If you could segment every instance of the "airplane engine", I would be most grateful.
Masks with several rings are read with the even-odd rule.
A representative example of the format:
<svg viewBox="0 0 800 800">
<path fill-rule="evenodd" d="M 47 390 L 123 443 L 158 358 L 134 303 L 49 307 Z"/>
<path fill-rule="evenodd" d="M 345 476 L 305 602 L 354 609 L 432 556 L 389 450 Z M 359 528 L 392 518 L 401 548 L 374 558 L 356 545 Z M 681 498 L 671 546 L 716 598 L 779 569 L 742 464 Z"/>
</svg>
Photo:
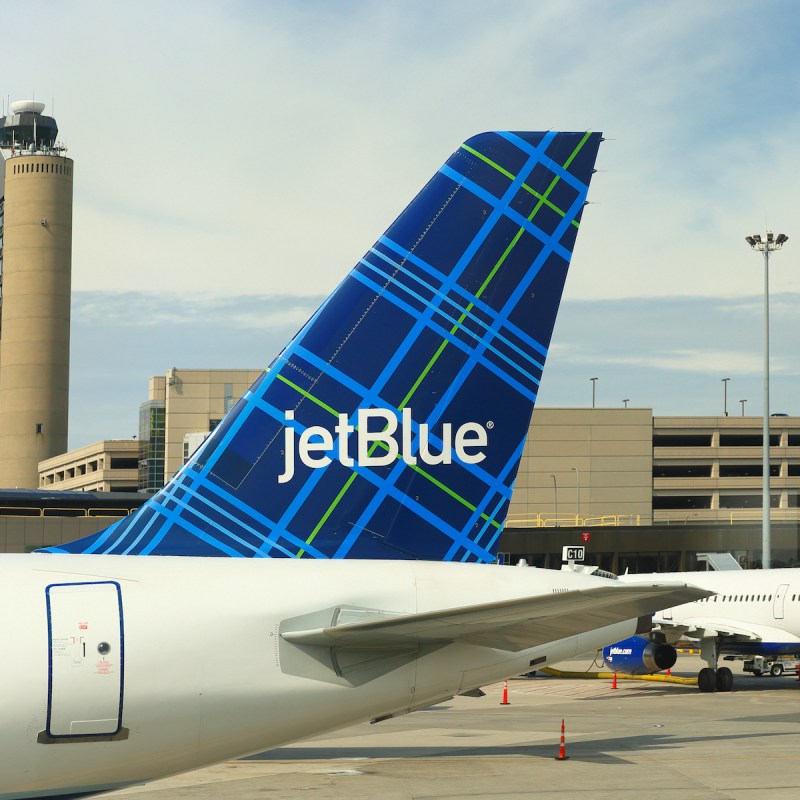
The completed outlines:
<svg viewBox="0 0 800 800">
<path fill-rule="evenodd" d="M 640 636 L 634 636 L 625 640 L 603 648 L 603 661 L 608 669 L 625 674 L 636 675 L 651 674 L 673 667 L 677 659 L 677 651 L 670 645 L 650 640 Z"/>
</svg>

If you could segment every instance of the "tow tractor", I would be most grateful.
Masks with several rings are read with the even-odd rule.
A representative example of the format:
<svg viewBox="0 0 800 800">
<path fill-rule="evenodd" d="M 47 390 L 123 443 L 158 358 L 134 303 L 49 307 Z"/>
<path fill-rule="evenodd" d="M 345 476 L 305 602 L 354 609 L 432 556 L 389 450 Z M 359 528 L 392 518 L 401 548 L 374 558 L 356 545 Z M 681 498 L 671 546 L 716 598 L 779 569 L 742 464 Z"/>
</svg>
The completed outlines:
<svg viewBox="0 0 800 800">
<path fill-rule="evenodd" d="M 796 659 L 786 658 L 773 658 L 757 655 L 752 658 L 743 660 L 743 671 L 751 673 L 756 676 L 760 676 L 767 674 L 773 677 L 778 677 L 785 673 L 795 674 L 800 664 Z"/>
</svg>

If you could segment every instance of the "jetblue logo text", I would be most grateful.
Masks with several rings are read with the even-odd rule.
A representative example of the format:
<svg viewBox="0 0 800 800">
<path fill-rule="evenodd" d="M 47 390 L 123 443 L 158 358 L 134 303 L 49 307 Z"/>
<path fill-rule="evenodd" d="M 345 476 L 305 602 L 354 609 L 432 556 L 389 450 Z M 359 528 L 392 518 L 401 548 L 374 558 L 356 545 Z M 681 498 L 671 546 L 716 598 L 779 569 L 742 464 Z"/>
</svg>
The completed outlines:
<svg viewBox="0 0 800 800">
<path fill-rule="evenodd" d="M 337 423 L 330 429 L 320 426 L 310 426 L 297 436 L 295 429 L 289 424 L 284 428 L 284 472 L 278 476 L 278 483 L 286 483 L 294 477 L 297 461 L 312 469 L 322 468 L 331 464 L 334 458 L 346 467 L 359 467 L 387 466 L 399 459 L 411 466 L 422 464 L 428 465 L 451 464 L 454 457 L 462 463 L 473 464 L 479 463 L 486 457 L 482 449 L 486 447 L 488 438 L 486 429 L 478 423 L 465 423 L 454 431 L 451 423 L 443 423 L 441 448 L 432 453 L 428 424 L 419 424 L 418 429 L 417 452 L 413 454 L 412 410 L 407 408 L 402 411 L 400 424 L 395 413 L 386 409 L 360 409 L 357 413 L 357 425 L 348 424 L 348 414 L 339 414 Z M 285 411 L 286 423 L 290 423 L 294 420 L 294 411 Z"/>
</svg>

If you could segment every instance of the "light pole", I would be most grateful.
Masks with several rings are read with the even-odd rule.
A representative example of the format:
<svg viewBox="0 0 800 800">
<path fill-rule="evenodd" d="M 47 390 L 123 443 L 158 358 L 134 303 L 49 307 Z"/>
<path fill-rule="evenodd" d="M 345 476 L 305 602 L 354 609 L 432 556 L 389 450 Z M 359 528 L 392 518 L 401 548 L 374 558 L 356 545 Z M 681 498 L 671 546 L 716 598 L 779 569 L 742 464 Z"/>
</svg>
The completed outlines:
<svg viewBox="0 0 800 800">
<path fill-rule="evenodd" d="M 579 520 L 580 516 L 580 480 L 579 471 L 577 467 L 573 466 L 569 469 L 575 471 L 576 477 L 576 527 L 580 524 Z"/>
<path fill-rule="evenodd" d="M 724 416 L 728 417 L 727 404 L 727 384 L 731 378 L 728 377 L 721 379 L 723 383 L 724 389 Z"/>
<path fill-rule="evenodd" d="M 595 409 L 596 387 L 596 383 L 598 379 L 597 377 L 593 377 L 589 379 L 592 383 L 592 408 Z"/>
<path fill-rule="evenodd" d="M 744 417 L 745 415 L 745 403 L 748 401 L 745 399 L 743 399 L 739 401 L 741 405 L 741 416 Z"/>
<path fill-rule="evenodd" d="M 553 474 L 550 475 L 553 481 L 554 497 L 555 521 L 555 527 L 559 527 L 558 516 L 557 486 L 556 476 Z"/>
<path fill-rule="evenodd" d="M 763 240 L 760 234 L 744 237 L 752 249 L 763 253 L 764 261 L 764 365 L 763 420 L 762 515 L 762 568 L 769 569 L 771 564 L 771 543 L 770 520 L 771 509 L 770 496 L 770 447 L 769 424 L 769 254 L 782 248 L 788 237 L 782 233 L 775 236 L 772 231 L 767 231 Z"/>
<path fill-rule="evenodd" d="M 627 408 L 630 401 L 630 399 L 623 399 L 624 408 Z"/>
</svg>

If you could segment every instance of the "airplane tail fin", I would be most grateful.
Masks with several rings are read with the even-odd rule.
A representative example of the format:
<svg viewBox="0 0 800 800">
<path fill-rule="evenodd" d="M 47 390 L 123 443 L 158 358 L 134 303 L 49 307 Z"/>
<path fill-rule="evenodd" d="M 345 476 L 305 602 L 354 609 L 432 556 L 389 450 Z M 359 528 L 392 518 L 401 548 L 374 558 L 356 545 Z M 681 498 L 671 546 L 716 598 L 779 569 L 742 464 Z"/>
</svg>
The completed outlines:
<svg viewBox="0 0 800 800">
<path fill-rule="evenodd" d="M 47 552 L 256 557 L 381 558 L 492 562 L 506 515 L 601 137 L 600 133 L 489 133 L 477 135 L 460 146 L 237 404 L 185 466 L 135 513 L 100 533 Z"/>
</svg>

